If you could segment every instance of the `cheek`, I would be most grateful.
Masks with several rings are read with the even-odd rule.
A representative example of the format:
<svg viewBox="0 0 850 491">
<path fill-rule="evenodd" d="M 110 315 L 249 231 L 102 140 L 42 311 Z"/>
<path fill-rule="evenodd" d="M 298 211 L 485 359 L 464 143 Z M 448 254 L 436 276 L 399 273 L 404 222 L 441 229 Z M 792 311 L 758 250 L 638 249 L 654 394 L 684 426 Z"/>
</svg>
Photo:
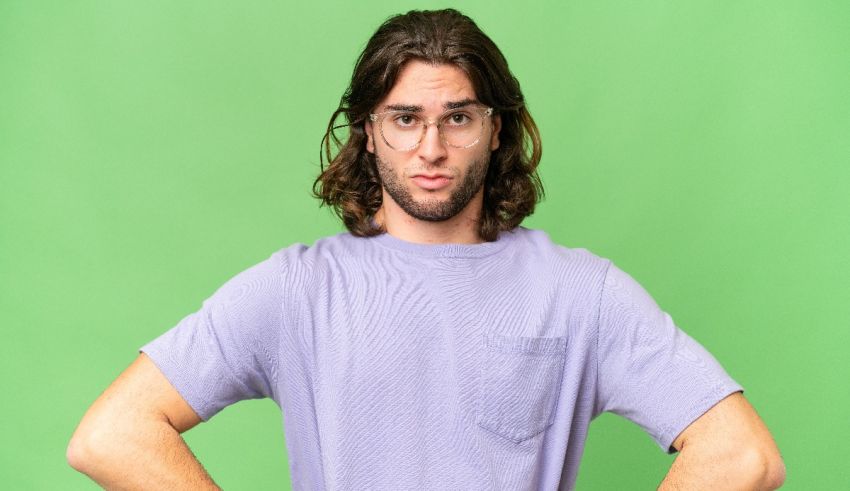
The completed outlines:
<svg viewBox="0 0 850 491">
<path fill-rule="evenodd" d="M 385 148 L 379 148 L 374 154 L 376 167 L 381 174 L 385 175 L 390 174 L 401 180 L 412 172 L 417 170 L 421 170 L 421 166 L 418 166 L 399 155 L 392 155 L 397 152 L 394 152 Z"/>
<path fill-rule="evenodd" d="M 381 180 L 391 179 L 395 171 L 394 170 L 392 162 L 388 161 L 379 154 L 375 152 L 375 165 Z"/>
</svg>

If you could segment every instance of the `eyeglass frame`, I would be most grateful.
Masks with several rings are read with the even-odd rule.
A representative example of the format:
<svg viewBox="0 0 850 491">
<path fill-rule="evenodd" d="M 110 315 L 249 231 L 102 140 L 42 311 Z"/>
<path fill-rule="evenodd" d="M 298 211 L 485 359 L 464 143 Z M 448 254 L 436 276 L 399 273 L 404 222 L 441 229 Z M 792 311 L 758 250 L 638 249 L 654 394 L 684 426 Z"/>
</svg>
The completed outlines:
<svg viewBox="0 0 850 491">
<path fill-rule="evenodd" d="M 398 149 L 389 143 L 384 134 L 383 129 L 383 119 L 386 115 L 390 114 L 409 113 L 416 116 L 415 111 L 399 110 L 390 110 L 378 113 L 369 113 L 369 120 L 374 123 L 378 123 L 379 128 L 382 138 L 389 148 L 397 151 L 404 152 L 415 150 L 422 142 L 427 131 L 428 126 L 433 125 L 437 127 L 439 137 L 443 143 L 453 148 L 464 149 L 471 148 L 480 142 L 484 132 L 483 128 L 485 119 L 493 116 L 494 108 L 485 106 L 478 104 L 474 105 L 484 109 L 481 125 L 481 131 L 475 141 L 465 146 L 457 146 L 450 143 L 446 140 L 442 130 L 440 121 L 448 114 L 462 108 L 456 108 L 448 109 L 442 113 L 435 119 L 425 118 L 421 126 L 421 133 L 416 144 L 408 148 Z"/>
</svg>

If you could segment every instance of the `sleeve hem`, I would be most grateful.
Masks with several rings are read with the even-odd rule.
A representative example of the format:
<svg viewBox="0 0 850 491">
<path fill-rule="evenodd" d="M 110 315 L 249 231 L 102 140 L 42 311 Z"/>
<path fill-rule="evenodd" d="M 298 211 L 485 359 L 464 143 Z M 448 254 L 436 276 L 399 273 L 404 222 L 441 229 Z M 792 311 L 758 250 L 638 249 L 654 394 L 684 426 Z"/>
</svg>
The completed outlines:
<svg viewBox="0 0 850 491">
<path fill-rule="evenodd" d="M 732 381 L 721 384 L 715 387 L 710 394 L 701 400 L 681 419 L 681 423 L 667 426 L 659 436 L 655 439 L 661 450 L 668 454 L 675 454 L 677 451 L 672 445 L 675 439 L 689 426 L 718 403 L 730 395 L 737 392 L 743 392 L 744 390 L 740 385 Z"/>
<path fill-rule="evenodd" d="M 159 358 L 159 353 L 149 343 L 141 347 L 138 351 L 145 354 L 153 363 L 171 385 L 202 421 L 206 422 L 215 415 L 218 411 L 212 409 L 208 404 L 204 404 L 202 400 L 195 398 L 191 392 L 190 387 L 184 387 L 180 382 L 180 377 L 170 372 Z"/>
</svg>

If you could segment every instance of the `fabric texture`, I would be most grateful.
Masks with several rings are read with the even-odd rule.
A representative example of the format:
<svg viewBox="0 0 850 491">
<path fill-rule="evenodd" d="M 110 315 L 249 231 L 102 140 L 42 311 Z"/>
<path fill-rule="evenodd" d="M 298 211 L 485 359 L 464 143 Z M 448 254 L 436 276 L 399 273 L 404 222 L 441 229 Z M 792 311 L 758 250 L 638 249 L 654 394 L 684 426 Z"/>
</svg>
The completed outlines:
<svg viewBox="0 0 850 491">
<path fill-rule="evenodd" d="M 637 282 L 609 262 L 582 249 L 569 249 L 552 243 L 545 233 L 520 227 L 493 242 L 473 245 L 424 245 L 405 242 L 387 234 L 365 239 L 343 234 L 319 240 L 314 246 L 292 245 L 233 278 L 178 325 L 142 348 L 204 421 L 238 400 L 270 397 L 282 408 L 293 488 L 306 490 L 459 489 L 470 490 L 573 489 L 591 420 L 607 410 L 639 424 L 665 452 L 683 429 L 727 395 L 742 389 L 702 346 L 679 329 Z"/>
</svg>

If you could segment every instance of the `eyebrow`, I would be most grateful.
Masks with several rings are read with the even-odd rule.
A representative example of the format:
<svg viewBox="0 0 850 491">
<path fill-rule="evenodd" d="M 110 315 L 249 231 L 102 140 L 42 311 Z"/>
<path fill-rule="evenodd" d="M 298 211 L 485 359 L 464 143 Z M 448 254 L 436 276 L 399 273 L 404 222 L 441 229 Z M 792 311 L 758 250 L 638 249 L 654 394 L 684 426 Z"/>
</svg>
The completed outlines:
<svg viewBox="0 0 850 491">
<path fill-rule="evenodd" d="M 424 111 L 424 107 L 420 105 L 396 104 L 389 104 L 384 106 L 385 111 L 397 111 L 417 113 Z M 443 104 L 443 107 L 447 110 L 456 109 L 477 103 L 477 101 L 471 98 L 467 98 L 457 101 L 450 101 Z"/>
<path fill-rule="evenodd" d="M 461 108 L 466 106 L 476 104 L 477 102 L 476 100 L 468 98 L 458 101 L 451 101 L 444 104 L 444 108 L 448 110 Z"/>
<path fill-rule="evenodd" d="M 415 113 L 422 112 L 424 108 L 420 105 L 393 104 L 384 105 L 384 109 L 388 111 L 396 111 L 411 112 Z"/>
</svg>

